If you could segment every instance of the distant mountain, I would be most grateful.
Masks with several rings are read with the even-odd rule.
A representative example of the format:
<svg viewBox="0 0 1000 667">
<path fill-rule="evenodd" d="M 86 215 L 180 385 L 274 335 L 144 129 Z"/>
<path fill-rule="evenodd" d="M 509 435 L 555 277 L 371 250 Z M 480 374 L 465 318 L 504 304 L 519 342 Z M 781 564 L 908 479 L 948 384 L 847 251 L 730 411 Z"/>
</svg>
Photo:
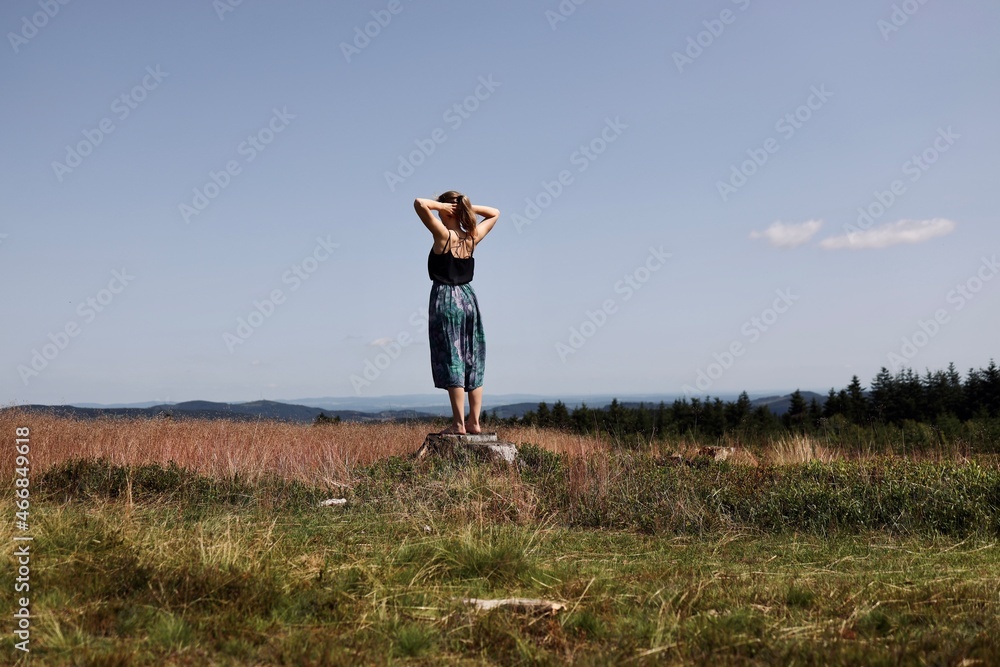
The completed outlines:
<svg viewBox="0 0 1000 667">
<path fill-rule="evenodd" d="M 142 408 L 169 409 L 180 405 L 184 409 L 223 409 L 228 411 L 234 406 L 275 403 L 321 409 L 330 415 L 336 412 L 377 414 L 384 412 L 412 410 L 421 413 L 444 416 L 450 415 L 450 407 L 446 394 L 442 392 L 435 394 L 414 394 L 368 397 L 351 396 L 341 397 L 315 397 L 230 403 L 208 401 L 117 403 L 112 404 L 74 403 L 74 407 L 99 409 Z M 526 410 L 536 410 L 538 403 L 545 401 L 550 407 L 557 401 L 562 401 L 570 411 L 583 404 L 593 408 L 607 407 L 614 398 L 624 405 L 637 406 L 641 402 L 648 406 L 655 406 L 661 401 L 669 404 L 682 396 L 678 394 L 629 394 L 625 393 L 548 395 L 536 394 L 499 394 L 487 393 L 483 409 L 487 413 L 497 410 L 498 416 L 522 416 Z M 737 394 L 723 394 L 718 395 L 721 400 L 735 400 Z"/>
<path fill-rule="evenodd" d="M 110 408 L 144 408 L 160 406 L 166 404 L 162 401 L 148 401 L 144 402 L 123 404 L 109 404 L 87 403 L 77 403 L 73 404 L 74 407 L 103 409 Z"/>
<path fill-rule="evenodd" d="M 188 401 L 180 403 L 156 405 L 142 408 L 128 407 L 84 407 L 65 405 L 54 406 L 40 405 L 28 405 L 9 408 L 62 416 L 69 416 L 87 419 L 94 419 L 102 417 L 200 419 L 231 419 L 240 421 L 271 420 L 300 423 L 311 423 L 321 413 L 329 417 L 339 417 L 343 420 L 359 422 L 413 419 L 433 419 L 436 415 L 410 410 L 383 411 L 372 413 L 350 410 L 330 410 L 270 401 L 255 401 L 247 403 L 221 403 L 206 401 Z"/>
<path fill-rule="evenodd" d="M 256 418 L 296 422 L 311 421 L 319 414 L 324 411 L 320 409 L 271 401 L 260 400 L 245 403 L 229 404 L 215 403 L 207 401 L 189 401 L 166 406 L 157 406 L 172 413 L 210 410 L 250 416 Z"/>
<path fill-rule="evenodd" d="M 318 397 L 287 399 L 280 399 L 281 402 L 333 410 L 355 410 L 369 412 L 388 410 L 410 409 L 433 414 L 450 415 L 450 409 L 447 396 L 443 392 L 436 394 L 419 394 L 370 397 Z M 560 399 L 571 410 L 584 402 L 590 407 L 599 407 L 609 404 L 612 399 L 657 403 L 661 400 L 669 403 L 679 396 L 675 394 L 574 394 L 557 396 L 537 394 L 499 394 L 487 393 L 483 409 L 486 413 L 498 409 L 498 416 L 513 406 L 527 405 L 534 410 L 539 402 L 545 402 L 550 406 Z"/>
<path fill-rule="evenodd" d="M 780 396 L 771 396 L 754 399 L 750 402 L 752 407 L 765 406 L 773 413 L 777 415 L 782 415 L 788 412 L 791 404 L 791 394 Z M 801 395 L 807 405 L 815 398 L 821 407 L 828 396 L 810 391 L 800 391 Z"/>
<path fill-rule="evenodd" d="M 300 423 L 313 422 L 319 414 L 354 422 L 409 420 L 428 420 L 451 415 L 450 406 L 438 396 L 439 403 L 420 407 L 395 407 L 371 411 L 345 408 L 332 408 L 266 400 L 261 400 L 242 403 L 226 403 L 198 400 L 175 403 L 147 404 L 134 404 L 126 406 L 111 406 L 92 404 L 50 406 L 46 405 L 27 405 L 9 409 L 17 409 L 90 419 L 109 416 L 126 417 L 154 417 L 251 420 L 273 420 Z M 584 403 L 590 408 L 607 408 L 616 396 L 604 395 L 577 396 L 564 399 L 542 396 L 535 400 L 525 400 L 497 405 L 483 405 L 483 412 L 504 419 L 513 417 L 522 418 L 528 411 L 536 411 L 539 403 L 545 401 L 550 408 L 558 401 L 562 401 L 570 412 Z M 675 395 L 626 395 L 627 400 L 618 399 L 623 407 L 635 408 L 641 404 L 653 409 L 662 401 L 668 405 L 679 397 Z M 791 394 L 755 398 L 750 403 L 754 407 L 763 405 L 780 416 L 788 411 L 791 401 Z M 802 391 L 802 396 L 808 404 L 814 397 L 822 405 L 827 396 L 811 391 Z M 407 397 L 382 397 L 394 399 L 398 403 L 417 402 L 428 397 L 415 395 L 405 400 L 399 400 Z M 306 399 L 315 402 L 341 399 Z M 523 399 L 531 395 L 506 395 Z M 724 396 L 721 400 L 734 400 L 735 396 Z M 353 400 L 340 400 L 344 404 L 354 404 Z M 374 399 L 358 399 L 356 404 Z"/>
<path fill-rule="evenodd" d="M 315 397 L 309 398 L 277 399 L 277 402 L 323 409 L 328 411 L 337 410 L 351 410 L 361 412 L 377 412 L 383 410 L 421 409 L 426 406 L 443 405 L 447 406 L 448 402 L 447 395 L 443 392 L 439 394 L 422 394 L 396 395 L 373 397 L 352 396 L 342 397 Z"/>
<path fill-rule="evenodd" d="M 522 402 L 520 403 L 507 404 L 488 408 L 484 406 L 483 412 L 491 416 L 495 415 L 497 418 L 506 419 L 514 417 L 521 419 L 527 411 L 537 411 L 538 406 L 538 402 Z M 555 401 L 546 401 L 550 408 Z"/>
<path fill-rule="evenodd" d="M 56 406 L 32 404 L 3 409 L 7 410 L 17 410 L 63 417 L 74 417 L 84 419 L 94 419 L 106 417 L 133 418 L 146 418 L 175 417 L 170 406 L 156 406 L 145 408 L 98 408 L 61 405 Z M 213 419 L 255 420 L 252 415 L 240 414 L 225 410 L 199 409 L 178 411 L 177 415 L 186 418 Z"/>
</svg>

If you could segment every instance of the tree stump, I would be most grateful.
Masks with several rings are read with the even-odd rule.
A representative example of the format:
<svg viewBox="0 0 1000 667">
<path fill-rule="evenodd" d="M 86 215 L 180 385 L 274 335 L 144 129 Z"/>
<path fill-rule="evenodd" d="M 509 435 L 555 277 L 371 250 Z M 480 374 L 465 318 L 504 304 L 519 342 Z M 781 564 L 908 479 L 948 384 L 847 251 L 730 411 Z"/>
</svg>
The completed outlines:
<svg viewBox="0 0 1000 667">
<path fill-rule="evenodd" d="M 517 449 L 516 444 L 498 440 L 495 433 L 469 434 L 464 435 L 432 433 L 427 435 L 424 442 L 414 455 L 418 460 L 430 455 L 436 455 L 458 460 L 473 458 L 489 462 L 500 461 L 507 463 L 514 463 L 517 455 Z"/>
</svg>

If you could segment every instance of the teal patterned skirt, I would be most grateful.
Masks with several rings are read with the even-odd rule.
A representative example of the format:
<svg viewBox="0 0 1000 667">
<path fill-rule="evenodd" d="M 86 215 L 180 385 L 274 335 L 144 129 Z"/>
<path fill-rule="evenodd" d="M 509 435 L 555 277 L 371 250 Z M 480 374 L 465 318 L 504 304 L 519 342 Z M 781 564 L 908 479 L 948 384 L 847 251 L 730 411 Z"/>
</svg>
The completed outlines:
<svg viewBox="0 0 1000 667">
<path fill-rule="evenodd" d="M 434 384 L 436 388 L 463 387 L 467 392 L 482 386 L 485 363 L 485 337 L 477 299 L 470 283 L 459 285 L 451 285 L 434 280 L 432 285 L 429 303 L 428 321 L 431 363 Z"/>
</svg>

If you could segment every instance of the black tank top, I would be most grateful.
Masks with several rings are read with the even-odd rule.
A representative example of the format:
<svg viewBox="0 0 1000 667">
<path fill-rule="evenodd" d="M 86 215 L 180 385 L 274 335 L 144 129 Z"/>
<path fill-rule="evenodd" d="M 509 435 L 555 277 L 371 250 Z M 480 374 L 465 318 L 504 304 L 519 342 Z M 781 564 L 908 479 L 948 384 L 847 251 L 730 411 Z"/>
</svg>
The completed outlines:
<svg viewBox="0 0 1000 667">
<path fill-rule="evenodd" d="M 428 258 L 428 273 L 431 280 L 451 285 L 459 285 L 468 283 L 472 281 L 474 272 L 474 259 L 471 255 L 467 258 L 457 258 L 451 252 L 451 230 L 449 230 L 449 238 L 447 247 L 444 253 L 436 254 L 431 248 Z M 475 242 L 473 246 L 474 252 Z"/>
</svg>

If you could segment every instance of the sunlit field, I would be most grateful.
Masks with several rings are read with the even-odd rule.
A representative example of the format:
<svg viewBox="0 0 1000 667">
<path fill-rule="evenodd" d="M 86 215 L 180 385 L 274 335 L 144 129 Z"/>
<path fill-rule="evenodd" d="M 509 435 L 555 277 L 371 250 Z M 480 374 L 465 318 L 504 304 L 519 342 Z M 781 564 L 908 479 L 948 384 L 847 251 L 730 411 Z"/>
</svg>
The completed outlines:
<svg viewBox="0 0 1000 667">
<path fill-rule="evenodd" d="M 90 421 L 8 411 L 0 415 L 0 430 L 12 439 L 17 426 L 31 431 L 31 663 L 41 665 L 673 664 L 804 665 L 1000 665 L 1000 467 L 987 457 L 851 455 L 804 436 L 790 436 L 745 450 L 734 440 L 726 460 L 716 461 L 692 441 L 662 441 L 642 447 L 542 428 L 499 427 L 499 437 L 521 446 L 515 466 L 411 457 L 434 426 L 423 423 L 337 423 L 318 426 L 265 422 L 106 419 Z M 562 605 L 554 614 L 513 607 L 481 612 L 465 600 L 517 597 Z M 9 633 L 0 640 L 1 660 L 29 664 Z M 0 572 L 0 587 L 13 591 L 17 564 L 9 549 Z M 3 522 L 0 537 L 10 545 L 18 533 L 13 522 Z M 13 456 L 3 457 L 6 479 L 14 479 Z M 322 506 L 331 497 L 344 504 Z"/>
<path fill-rule="evenodd" d="M 0 412 L 0 432 L 12 433 L 16 426 L 29 425 L 33 441 L 32 462 L 36 472 L 71 458 L 104 458 L 116 465 L 176 462 L 179 466 L 211 476 L 239 475 L 251 481 L 266 473 L 308 483 L 341 482 L 350 477 L 354 469 L 391 456 L 404 456 L 416 452 L 428 433 L 442 429 L 446 424 L 376 422 L 372 423 L 341 422 L 318 426 L 270 421 L 187 420 L 181 419 L 117 419 L 81 420 L 34 413 L 21 417 L 18 412 Z M 512 442 L 532 442 L 553 452 L 583 454 L 601 450 L 606 444 L 595 438 L 530 427 L 501 428 L 499 438 Z M 4 475 L 11 474 L 13 458 L 3 457 Z"/>
<path fill-rule="evenodd" d="M 11 434 L 16 426 L 29 425 L 33 440 L 32 463 L 36 472 L 71 458 L 104 459 L 117 466 L 175 462 L 178 466 L 210 476 L 230 476 L 236 474 L 251 481 L 266 473 L 311 484 L 348 481 L 355 469 L 392 456 L 407 456 L 417 450 L 427 434 L 442 429 L 447 423 L 431 424 L 423 422 L 344 422 L 318 425 L 264 421 L 243 421 L 188 419 L 107 418 L 88 420 L 9 410 L 0 413 L 0 427 Z M 735 449 L 734 460 L 743 463 L 800 463 L 813 460 L 859 459 L 857 452 L 844 451 L 812 437 L 790 434 L 745 448 L 739 440 L 727 438 L 717 444 Z M 502 425 L 485 429 L 497 432 L 500 439 L 518 444 L 531 443 L 553 453 L 582 456 L 611 451 L 621 444 L 613 436 L 586 436 L 547 428 Z M 663 455 L 678 454 L 694 457 L 703 445 L 693 440 L 679 439 L 670 441 L 649 443 L 646 449 Z M 2 473 L 10 475 L 14 460 L 4 457 Z M 923 452 L 920 458 L 939 458 L 943 456 Z"/>
</svg>

